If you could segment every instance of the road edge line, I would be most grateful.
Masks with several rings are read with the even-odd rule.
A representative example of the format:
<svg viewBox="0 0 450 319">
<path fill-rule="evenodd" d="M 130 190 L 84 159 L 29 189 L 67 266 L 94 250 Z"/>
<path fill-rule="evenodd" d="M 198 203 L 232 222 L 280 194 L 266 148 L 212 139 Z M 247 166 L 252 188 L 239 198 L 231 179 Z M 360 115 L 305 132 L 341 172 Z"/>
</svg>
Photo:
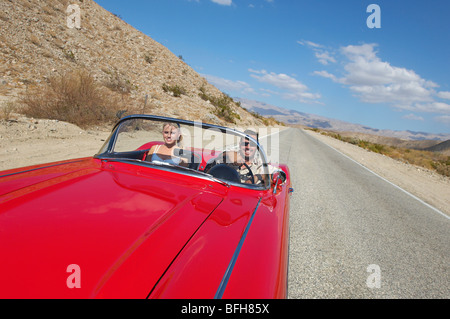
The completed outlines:
<svg viewBox="0 0 450 319">
<path fill-rule="evenodd" d="M 363 168 L 370 172 L 379 178 L 395 187 L 416 200 L 420 202 L 426 206 L 430 208 L 447 219 L 450 220 L 450 216 L 449 216 L 443 212 L 431 205 L 425 202 L 425 201 L 414 195 L 408 191 L 388 180 L 370 169 L 342 152 L 331 146 L 314 136 L 310 134 L 308 134 L 308 135 L 337 152 Z"/>
</svg>

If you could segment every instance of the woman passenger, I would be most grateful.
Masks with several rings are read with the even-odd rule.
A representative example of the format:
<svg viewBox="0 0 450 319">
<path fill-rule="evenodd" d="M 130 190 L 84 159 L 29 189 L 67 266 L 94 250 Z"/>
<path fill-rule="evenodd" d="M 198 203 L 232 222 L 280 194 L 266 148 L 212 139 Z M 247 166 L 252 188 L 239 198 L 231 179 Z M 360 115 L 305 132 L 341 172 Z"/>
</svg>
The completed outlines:
<svg viewBox="0 0 450 319">
<path fill-rule="evenodd" d="M 154 145 L 149 151 L 147 156 L 147 160 L 152 161 L 156 161 L 168 163 L 174 165 L 187 166 L 187 160 L 174 154 L 179 154 L 180 149 L 181 147 L 182 137 L 179 124 L 175 123 L 168 122 L 163 124 L 162 132 L 164 144 L 160 145 Z"/>
</svg>

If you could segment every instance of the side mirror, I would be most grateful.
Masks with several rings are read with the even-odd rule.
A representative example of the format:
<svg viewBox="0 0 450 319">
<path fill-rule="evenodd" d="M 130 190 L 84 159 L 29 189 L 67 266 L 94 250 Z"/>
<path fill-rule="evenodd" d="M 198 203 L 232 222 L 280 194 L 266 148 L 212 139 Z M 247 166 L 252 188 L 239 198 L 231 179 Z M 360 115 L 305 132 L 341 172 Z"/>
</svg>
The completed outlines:
<svg viewBox="0 0 450 319">
<path fill-rule="evenodd" d="M 276 194 L 277 192 L 277 191 L 286 180 L 286 174 L 285 172 L 281 170 L 278 170 L 273 173 L 272 177 L 273 193 Z"/>
</svg>

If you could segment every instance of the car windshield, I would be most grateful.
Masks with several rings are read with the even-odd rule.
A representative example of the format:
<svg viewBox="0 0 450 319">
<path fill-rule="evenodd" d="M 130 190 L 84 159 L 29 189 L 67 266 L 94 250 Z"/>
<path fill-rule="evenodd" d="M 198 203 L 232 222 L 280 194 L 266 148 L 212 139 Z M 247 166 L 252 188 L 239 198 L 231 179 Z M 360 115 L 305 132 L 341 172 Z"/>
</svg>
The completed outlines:
<svg viewBox="0 0 450 319">
<path fill-rule="evenodd" d="M 258 142 L 258 130 L 254 129 L 241 131 L 219 126 L 196 122 L 147 115 L 135 116 L 127 116 L 118 122 L 109 138 L 96 156 L 97 158 L 113 160 L 129 160 L 139 164 L 162 169 L 167 169 L 185 174 L 187 173 L 205 176 L 231 184 L 251 188 L 266 188 L 270 186 L 269 168 L 264 151 Z"/>
</svg>

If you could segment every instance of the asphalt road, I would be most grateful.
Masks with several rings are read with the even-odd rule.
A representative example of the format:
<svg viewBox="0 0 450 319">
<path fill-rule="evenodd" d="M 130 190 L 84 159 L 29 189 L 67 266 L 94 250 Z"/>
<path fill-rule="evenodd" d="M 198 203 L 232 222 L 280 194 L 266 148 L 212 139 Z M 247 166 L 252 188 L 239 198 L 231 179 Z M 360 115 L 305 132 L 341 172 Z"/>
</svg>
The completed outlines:
<svg viewBox="0 0 450 319">
<path fill-rule="evenodd" d="M 330 147 L 299 129 L 290 129 L 280 133 L 280 162 L 288 162 L 293 180 L 294 193 L 291 199 L 290 222 L 289 298 L 450 298 L 450 220 L 349 159 Z"/>
</svg>

